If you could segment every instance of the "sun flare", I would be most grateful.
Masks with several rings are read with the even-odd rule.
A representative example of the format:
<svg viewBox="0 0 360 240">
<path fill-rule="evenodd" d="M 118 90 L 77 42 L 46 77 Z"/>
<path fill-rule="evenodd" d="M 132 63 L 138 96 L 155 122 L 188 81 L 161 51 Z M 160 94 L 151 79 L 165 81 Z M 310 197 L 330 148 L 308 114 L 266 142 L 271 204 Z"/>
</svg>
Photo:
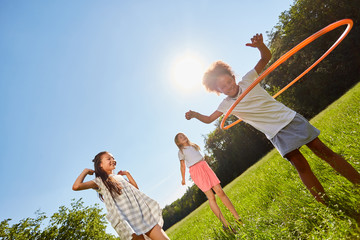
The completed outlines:
<svg viewBox="0 0 360 240">
<path fill-rule="evenodd" d="M 201 80 L 205 69 L 203 60 L 198 56 L 194 54 L 188 52 L 176 59 L 172 67 L 171 75 L 172 79 L 176 86 L 188 91 L 196 89 L 201 86 Z"/>
</svg>

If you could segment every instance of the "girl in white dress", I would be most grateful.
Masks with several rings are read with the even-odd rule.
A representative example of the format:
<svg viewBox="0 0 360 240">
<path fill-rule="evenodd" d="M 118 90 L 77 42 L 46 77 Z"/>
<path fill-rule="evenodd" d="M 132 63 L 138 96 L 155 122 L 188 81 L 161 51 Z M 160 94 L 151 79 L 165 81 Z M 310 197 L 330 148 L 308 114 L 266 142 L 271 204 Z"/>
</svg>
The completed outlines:
<svg viewBox="0 0 360 240">
<path fill-rule="evenodd" d="M 73 190 L 97 189 L 100 197 L 104 202 L 107 209 L 107 213 L 106 217 L 109 221 L 120 237 L 120 239 L 132 240 L 143 239 L 147 236 L 151 239 L 162 240 L 170 239 L 162 229 L 163 222 L 162 211 L 158 203 L 138 190 L 138 186 L 128 171 L 119 171 L 118 175 L 113 174 L 116 164 L 115 160 L 111 154 L 107 152 L 101 152 L 94 157 L 94 170 L 88 169 L 84 169 L 82 173 L 78 176 L 73 185 Z M 84 182 L 86 175 L 92 175 L 95 173 L 96 178 L 90 181 Z M 124 174 L 129 181 L 124 179 Z"/>
</svg>

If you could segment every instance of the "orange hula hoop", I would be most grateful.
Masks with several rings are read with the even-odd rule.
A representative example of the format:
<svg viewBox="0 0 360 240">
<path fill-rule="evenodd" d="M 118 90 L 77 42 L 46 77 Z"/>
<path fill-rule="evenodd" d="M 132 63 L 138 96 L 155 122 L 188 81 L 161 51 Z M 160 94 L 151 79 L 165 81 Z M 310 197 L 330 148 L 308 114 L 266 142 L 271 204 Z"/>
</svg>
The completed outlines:
<svg viewBox="0 0 360 240">
<path fill-rule="evenodd" d="M 238 120 L 226 126 L 224 126 L 226 120 L 232 112 L 235 107 L 254 87 L 270 73 L 281 64 L 301 49 L 319 37 L 343 25 L 347 24 L 347 28 L 345 30 L 335 43 L 316 61 L 308 68 L 291 82 L 273 96 L 274 99 L 296 82 L 307 73 L 328 55 L 347 35 L 350 31 L 353 25 L 353 21 L 350 19 L 344 19 L 333 23 L 325 27 L 304 40 L 296 46 L 283 55 L 275 62 L 268 68 L 247 88 L 238 98 L 232 105 L 227 112 L 222 120 L 220 127 L 223 129 L 228 129 L 238 123 L 242 121 L 242 119 L 238 119 Z"/>
</svg>

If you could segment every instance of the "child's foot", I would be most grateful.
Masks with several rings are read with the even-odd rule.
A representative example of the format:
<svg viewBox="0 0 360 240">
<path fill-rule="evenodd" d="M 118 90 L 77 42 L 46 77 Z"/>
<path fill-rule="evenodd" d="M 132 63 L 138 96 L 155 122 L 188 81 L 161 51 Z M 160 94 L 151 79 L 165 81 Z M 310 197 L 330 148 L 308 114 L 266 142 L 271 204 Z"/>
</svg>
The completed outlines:
<svg viewBox="0 0 360 240">
<path fill-rule="evenodd" d="M 242 219 L 239 219 L 235 221 L 237 225 L 241 226 L 245 224 L 240 220 Z"/>
<path fill-rule="evenodd" d="M 223 225 L 223 230 L 228 233 L 231 233 L 236 234 L 236 230 L 234 229 L 229 225 L 227 227 Z"/>
<path fill-rule="evenodd" d="M 329 206 L 330 198 L 324 193 L 325 194 L 321 194 L 319 198 L 315 198 L 316 200 L 326 206 Z"/>
</svg>

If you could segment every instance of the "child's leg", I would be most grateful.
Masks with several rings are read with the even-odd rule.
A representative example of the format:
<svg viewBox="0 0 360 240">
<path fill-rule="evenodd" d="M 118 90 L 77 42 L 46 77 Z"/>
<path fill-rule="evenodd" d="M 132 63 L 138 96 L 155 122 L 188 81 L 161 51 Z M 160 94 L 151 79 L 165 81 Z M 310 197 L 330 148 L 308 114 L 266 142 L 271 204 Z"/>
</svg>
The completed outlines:
<svg viewBox="0 0 360 240">
<path fill-rule="evenodd" d="M 307 161 L 303 155 L 301 154 L 299 150 L 295 150 L 285 155 L 287 159 L 288 158 L 295 167 L 302 181 L 316 200 L 324 204 L 325 204 L 323 197 L 325 193 L 324 189 L 321 184 L 312 171 Z"/>
<path fill-rule="evenodd" d="M 139 235 L 141 236 L 134 234 L 132 234 L 132 240 L 144 240 L 146 239 L 142 236 L 144 235 Z"/>
<path fill-rule="evenodd" d="M 235 218 L 237 220 L 238 220 L 240 219 L 239 215 L 234 207 L 232 203 L 228 197 L 223 190 L 220 184 L 217 185 L 213 187 L 213 188 L 217 195 L 221 200 L 223 203 L 229 210 Z"/>
<path fill-rule="evenodd" d="M 153 240 L 169 240 L 169 237 L 167 235 L 159 225 L 158 224 L 147 233 L 145 234 Z"/>
<path fill-rule="evenodd" d="M 360 174 L 342 157 L 338 154 L 334 152 L 329 148 L 318 138 L 317 138 L 307 144 L 308 147 L 319 157 L 324 160 L 331 165 L 334 169 L 351 182 L 355 184 L 360 184 Z"/>
<path fill-rule="evenodd" d="M 220 209 L 216 202 L 216 199 L 214 194 L 211 189 L 205 192 L 204 192 L 207 197 L 208 198 L 210 207 L 214 214 L 215 214 L 225 227 L 228 227 L 228 223 L 222 214 Z"/>
</svg>

